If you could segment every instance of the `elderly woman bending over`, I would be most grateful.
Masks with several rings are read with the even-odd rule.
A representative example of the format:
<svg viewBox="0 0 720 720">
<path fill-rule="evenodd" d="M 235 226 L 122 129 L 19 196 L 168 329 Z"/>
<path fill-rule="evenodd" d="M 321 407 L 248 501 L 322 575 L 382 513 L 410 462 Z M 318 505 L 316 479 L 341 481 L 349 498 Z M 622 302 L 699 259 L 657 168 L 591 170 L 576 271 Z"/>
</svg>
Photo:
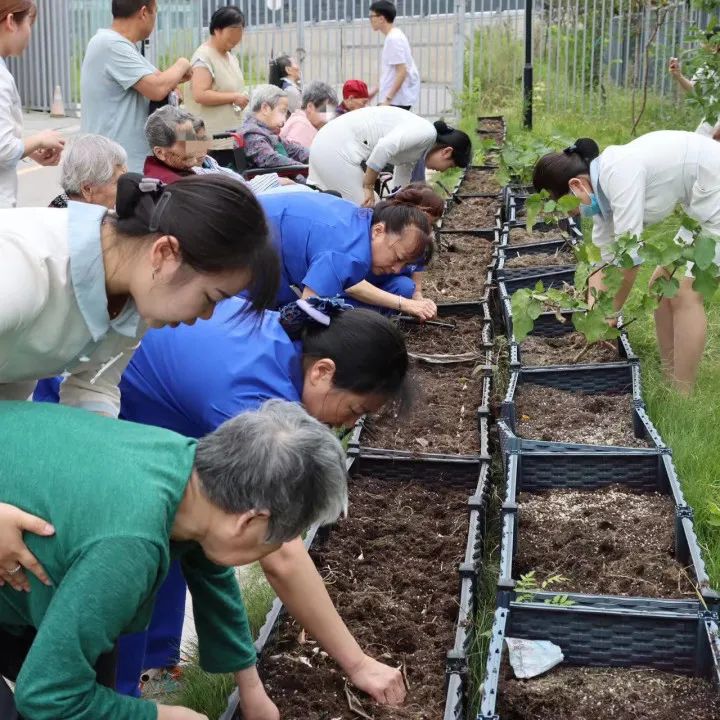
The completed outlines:
<svg viewBox="0 0 720 720">
<path fill-rule="evenodd" d="M 280 179 L 276 173 L 270 173 L 245 181 L 238 173 L 220 166 L 208 153 L 209 143 L 203 119 L 168 104 L 150 115 L 145 126 L 146 138 L 154 154 L 146 158 L 143 172 L 146 176 L 155 178 L 169 184 L 174 182 L 182 177 L 211 172 L 225 173 L 245 184 L 256 194 L 277 188 L 290 181 Z"/>
<path fill-rule="evenodd" d="M 254 90 L 249 106 L 251 114 L 246 118 L 241 129 L 245 143 L 245 151 L 248 161 L 256 168 L 268 168 L 306 164 L 309 159 L 309 150 L 301 145 L 292 141 L 282 142 L 278 136 L 286 121 L 288 108 L 288 98 L 286 92 L 273 85 L 260 85 Z"/>
<path fill-rule="evenodd" d="M 3 428 L 3 465 L 0 471 L 0 497 L 32 513 L 43 513 L 56 529 L 53 537 L 26 536 L 26 542 L 53 581 L 50 587 L 31 577 L 31 593 L 16 592 L 7 584 L 0 588 L 0 675 L 16 682 L 14 697 L 0 676 L 0 718 L 21 716 L 35 720 L 82 717 L 97 720 L 201 720 L 206 717 L 186 708 L 164 705 L 116 694 L 110 690 L 114 681 L 113 647 L 121 634 L 145 629 L 152 613 L 155 596 L 173 559 L 179 558 L 193 598 L 201 664 L 210 673 L 234 673 L 245 720 L 280 717 L 259 679 L 253 642 L 233 566 L 251 563 L 273 552 L 316 522 L 332 522 L 346 509 L 347 495 L 344 451 L 330 430 L 308 415 L 298 404 L 270 400 L 259 411 L 240 414 L 197 442 L 163 429 L 110 419 L 69 407 L 21 402 L 0 402 L 0 424 Z M 36 452 L 36 438 L 43 437 L 43 453 Z M 78 438 L 82 438 L 82 462 L 78 453 Z"/>
<path fill-rule="evenodd" d="M 104 206 L 111 210 L 115 207 L 118 178 L 127 172 L 127 153 L 119 144 L 101 135 L 85 134 L 76 137 L 69 141 L 62 156 L 60 182 L 63 192 L 51 201 L 50 207 L 66 208 L 70 200 Z"/>
</svg>

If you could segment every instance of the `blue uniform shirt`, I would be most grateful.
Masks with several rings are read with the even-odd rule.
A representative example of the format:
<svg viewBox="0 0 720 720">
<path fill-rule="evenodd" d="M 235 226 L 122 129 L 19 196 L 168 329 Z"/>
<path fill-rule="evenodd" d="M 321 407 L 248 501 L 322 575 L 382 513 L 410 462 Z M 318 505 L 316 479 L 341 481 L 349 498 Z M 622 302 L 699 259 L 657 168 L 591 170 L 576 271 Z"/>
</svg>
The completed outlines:
<svg viewBox="0 0 720 720">
<path fill-rule="evenodd" d="M 346 289 L 364 280 L 371 271 L 372 260 L 370 231 L 373 211 L 328 194 L 320 193 L 284 193 L 258 197 L 272 228 L 273 239 L 281 255 L 282 274 L 280 291 L 276 303 L 278 307 L 298 299 L 289 286 L 294 285 L 301 289 L 307 286 L 324 298 L 338 296 Z"/>
</svg>

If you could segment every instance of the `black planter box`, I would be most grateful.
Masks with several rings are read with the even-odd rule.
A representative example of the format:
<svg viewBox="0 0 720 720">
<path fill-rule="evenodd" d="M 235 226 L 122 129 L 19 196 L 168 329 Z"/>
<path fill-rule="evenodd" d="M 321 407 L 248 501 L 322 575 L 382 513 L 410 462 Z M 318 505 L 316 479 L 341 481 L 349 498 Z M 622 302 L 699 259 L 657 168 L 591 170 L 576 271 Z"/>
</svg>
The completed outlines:
<svg viewBox="0 0 720 720">
<path fill-rule="evenodd" d="M 540 280 L 546 290 L 551 287 L 559 288 L 566 283 L 570 285 L 574 284 L 575 265 L 568 266 L 543 266 L 512 269 L 506 268 L 497 271 L 498 279 L 504 283 L 507 294 L 511 296 L 518 289 L 533 289 Z"/>
<path fill-rule="evenodd" d="M 708 606 L 716 605 L 720 595 L 712 589 L 694 527 L 692 510 L 686 503 L 669 453 L 662 453 L 644 471 L 634 473 L 627 466 L 625 472 L 612 472 L 614 458 L 604 457 L 605 463 L 573 453 L 563 458 L 564 463 L 557 463 L 557 456 L 551 456 L 558 470 L 538 476 L 538 458 L 533 454 L 519 452 L 509 454 L 506 464 L 506 477 L 505 500 L 502 507 L 502 533 L 498 590 L 502 605 L 512 595 L 516 581 L 513 565 L 518 535 L 522 533 L 521 521 L 522 507 L 516 498 L 521 491 L 541 492 L 556 489 L 594 490 L 613 484 L 622 485 L 636 492 L 654 492 L 671 496 L 675 506 L 674 532 L 675 536 L 674 555 L 683 566 L 692 567 L 692 580 Z M 571 477 L 563 473 L 563 467 L 575 462 L 585 473 Z M 586 594 L 573 593 L 587 597 L 595 597 Z"/>
<path fill-rule="evenodd" d="M 698 610 L 696 603 L 673 601 L 596 597 L 569 595 L 577 603 L 569 607 L 545 605 L 543 600 L 552 598 L 553 594 L 537 593 L 538 602 L 526 603 L 510 602 L 509 607 L 501 607 L 496 612 L 488 655 L 481 707 L 477 720 L 504 720 L 496 712 L 499 680 L 506 636 L 522 639 L 548 640 L 561 647 L 565 664 L 600 667 L 625 667 L 642 666 L 706 679 L 716 685 L 720 679 L 717 614 Z"/>
</svg>

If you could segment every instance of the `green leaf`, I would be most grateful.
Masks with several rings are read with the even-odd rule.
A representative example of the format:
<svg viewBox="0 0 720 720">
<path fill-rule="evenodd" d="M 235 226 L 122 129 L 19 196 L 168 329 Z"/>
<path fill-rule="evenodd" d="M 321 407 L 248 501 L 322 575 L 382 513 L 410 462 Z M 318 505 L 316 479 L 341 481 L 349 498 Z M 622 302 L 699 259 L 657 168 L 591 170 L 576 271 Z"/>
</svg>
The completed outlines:
<svg viewBox="0 0 720 720">
<path fill-rule="evenodd" d="M 572 194 L 566 194 L 558 199 L 557 204 L 557 208 L 561 211 L 566 214 L 578 208 L 580 204 L 580 200 L 576 196 Z"/>
<path fill-rule="evenodd" d="M 591 270 L 591 266 L 584 262 L 578 262 L 576 266 L 574 277 L 574 287 L 582 291 L 586 289 Z"/>
<path fill-rule="evenodd" d="M 718 279 L 717 275 L 718 269 L 713 263 L 709 268 L 703 270 L 696 266 L 692 271 L 694 276 L 693 289 L 701 295 L 705 302 L 709 302 L 713 297 L 718 287 Z"/>
<path fill-rule="evenodd" d="M 715 257 L 716 243 L 716 238 L 708 233 L 702 233 L 696 239 L 694 243 L 694 261 L 698 268 L 702 270 L 707 270 L 713 262 Z"/>
<path fill-rule="evenodd" d="M 619 332 L 616 328 L 610 326 L 607 321 L 604 313 L 596 306 L 587 311 L 582 313 L 575 313 L 573 316 L 573 323 L 575 327 L 586 339 L 589 344 L 593 344 L 602 340 L 611 339 L 618 336 Z"/>
<path fill-rule="evenodd" d="M 674 277 L 667 278 L 665 277 L 659 277 L 653 285 L 653 289 L 658 297 L 659 298 L 665 297 L 670 298 L 674 297 L 677 293 L 679 289 L 679 281 Z"/>
</svg>

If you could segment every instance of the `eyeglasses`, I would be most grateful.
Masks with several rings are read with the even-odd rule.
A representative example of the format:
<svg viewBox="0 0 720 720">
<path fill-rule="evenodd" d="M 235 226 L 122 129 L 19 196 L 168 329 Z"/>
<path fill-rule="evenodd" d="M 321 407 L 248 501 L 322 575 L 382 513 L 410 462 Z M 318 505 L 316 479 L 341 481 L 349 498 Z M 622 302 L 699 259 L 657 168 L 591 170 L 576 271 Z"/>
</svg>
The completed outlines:
<svg viewBox="0 0 720 720">
<path fill-rule="evenodd" d="M 369 16 L 370 19 L 381 17 L 381 15 L 374 13 L 370 13 Z"/>
</svg>

